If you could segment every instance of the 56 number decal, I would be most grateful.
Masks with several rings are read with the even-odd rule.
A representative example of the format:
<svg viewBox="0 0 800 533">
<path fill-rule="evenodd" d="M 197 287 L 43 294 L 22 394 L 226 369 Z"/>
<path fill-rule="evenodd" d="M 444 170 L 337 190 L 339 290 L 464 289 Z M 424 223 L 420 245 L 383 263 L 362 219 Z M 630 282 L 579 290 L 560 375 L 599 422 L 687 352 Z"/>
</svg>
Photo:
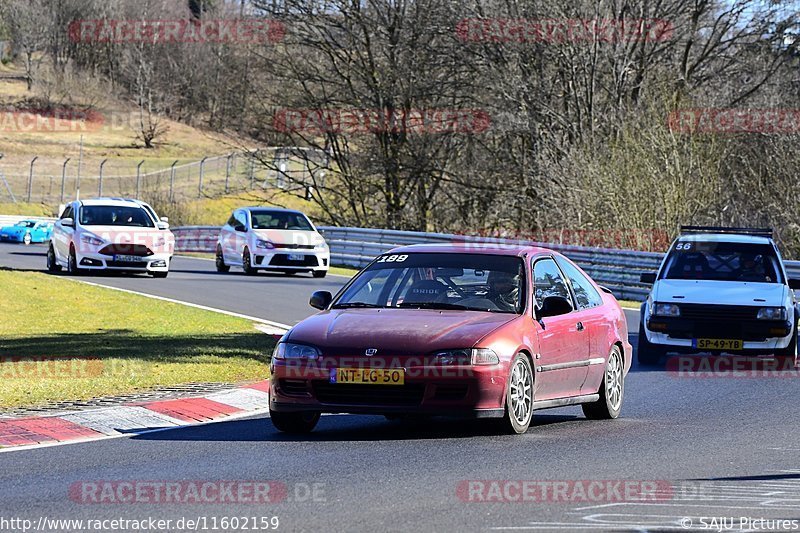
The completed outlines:
<svg viewBox="0 0 800 533">
<path fill-rule="evenodd" d="M 402 254 L 398 255 L 394 254 L 396 255 L 392 255 L 384 256 L 380 257 L 377 262 L 379 263 L 400 262 L 404 262 L 408 258 L 408 254 Z"/>
</svg>

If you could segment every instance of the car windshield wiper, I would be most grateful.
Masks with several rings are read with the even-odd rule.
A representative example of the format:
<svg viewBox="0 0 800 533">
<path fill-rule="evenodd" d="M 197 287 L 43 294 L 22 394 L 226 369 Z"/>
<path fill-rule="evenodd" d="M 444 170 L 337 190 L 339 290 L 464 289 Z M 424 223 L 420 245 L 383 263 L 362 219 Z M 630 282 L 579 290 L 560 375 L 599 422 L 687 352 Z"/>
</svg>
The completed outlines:
<svg viewBox="0 0 800 533">
<path fill-rule="evenodd" d="M 463 305 L 440 302 L 401 302 L 396 307 L 403 308 L 437 309 L 454 310 L 468 310 L 472 308 Z"/>
<path fill-rule="evenodd" d="M 385 307 L 379 305 L 370 303 L 362 302 L 348 302 L 334 305 L 331 309 L 361 308 L 380 308 Z"/>
</svg>

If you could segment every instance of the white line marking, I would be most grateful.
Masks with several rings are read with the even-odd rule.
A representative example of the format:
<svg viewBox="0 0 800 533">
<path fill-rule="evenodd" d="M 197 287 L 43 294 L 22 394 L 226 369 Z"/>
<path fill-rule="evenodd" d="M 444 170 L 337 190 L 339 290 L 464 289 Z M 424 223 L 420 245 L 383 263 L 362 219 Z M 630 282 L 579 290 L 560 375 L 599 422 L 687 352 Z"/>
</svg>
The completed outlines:
<svg viewBox="0 0 800 533">
<path fill-rule="evenodd" d="M 88 285 L 122 292 L 141 296 L 149 298 L 209 311 L 264 324 L 276 328 L 276 333 L 284 333 L 289 330 L 292 326 L 285 324 L 251 316 L 202 305 L 179 300 L 150 294 L 132 290 L 115 287 L 68 277 L 62 277 L 59 279 L 64 279 Z"/>
</svg>

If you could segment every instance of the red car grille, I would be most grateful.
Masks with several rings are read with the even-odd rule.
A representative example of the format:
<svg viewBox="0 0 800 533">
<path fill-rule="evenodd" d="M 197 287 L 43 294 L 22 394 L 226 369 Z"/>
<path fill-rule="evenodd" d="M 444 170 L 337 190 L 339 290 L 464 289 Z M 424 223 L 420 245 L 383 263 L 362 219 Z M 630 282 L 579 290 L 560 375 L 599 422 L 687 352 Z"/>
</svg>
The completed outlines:
<svg viewBox="0 0 800 533">
<path fill-rule="evenodd" d="M 126 255 L 141 256 L 143 257 L 153 255 L 153 253 L 147 246 L 139 244 L 125 244 L 119 243 L 117 244 L 111 244 L 104 247 L 99 251 L 100 254 L 112 256 L 115 255 Z"/>
<path fill-rule="evenodd" d="M 351 385 L 341 384 L 334 384 L 320 380 L 313 380 L 312 385 L 314 394 L 319 402 L 329 404 L 358 405 L 415 406 L 422 402 L 425 390 L 425 384 L 407 384 L 399 386 L 366 385 L 360 384 Z"/>
</svg>

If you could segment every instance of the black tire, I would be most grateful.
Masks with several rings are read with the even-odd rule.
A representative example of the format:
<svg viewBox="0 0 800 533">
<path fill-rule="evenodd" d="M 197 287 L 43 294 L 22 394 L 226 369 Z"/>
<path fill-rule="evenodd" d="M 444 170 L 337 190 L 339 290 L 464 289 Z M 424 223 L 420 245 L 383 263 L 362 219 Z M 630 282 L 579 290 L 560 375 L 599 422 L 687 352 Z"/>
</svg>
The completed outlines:
<svg viewBox="0 0 800 533">
<path fill-rule="evenodd" d="M 257 270 L 252 267 L 250 253 L 248 248 L 244 248 L 242 259 L 242 264 L 243 270 L 246 275 L 253 275 L 257 274 Z"/>
<path fill-rule="evenodd" d="M 150 275 L 154 278 L 167 278 L 169 273 L 168 271 L 163 271 L 165 272 L 150 272 Z"/>
<path fill-rule="evenodd" d="M 83 274 L 84 270 L 78 267 L 77 260 L 74 247 L 70 247 L 68 262 L 67 272 L 72 275 L 79 276 Z"/>
<path fill-rule="evenodd" d="M 659 346 L 651 344 L 647 339 L 644 327 L 645 316 L 643 303 L 641 310 L 637 348 L 637 360 L 640 366 L 654 366 L 658 365 L 663 355 L 665 355 L 665 350 Z"/>
<path fill-rule="evenodd" d="M 533 416 L 533 385 L 534 381 L 532 368 L 529 360 L 523 353 L 518 353 L 511 363 L 506 393 L 505 412 L 501 424 L 503 431 L 512 434 L 523 434 L 528 430 Z M 515 377 L 515 369 L 519 372 L 523 382 L 527 380 L 527 385 L 521 387 L 521 381 Z M 527 404 L 527 411 L 523 414 L 519 413 L 520 403 Z"/>
<path fill-rule="evenodd" d="M 270 410 L 270 417 L 275 428 L 284 433 L 297 434 L 302 434 L 311 432 L 317 424 L 320 418 L 320 413 L 310 411 L 288 412 L 278 412 Z"/>
<path fill-rule="evenodd" d="M 30 245 L 32 241 L 31 234 L 28 232 L 27 231 L 23 237 L 23 243 L 26 245 Z"/>
<path fill-rule="evenodd" d="M 215 261 L 216 271 L 222 273 L 226 273 L 230 271 L 230 266 L 226 265 L 224 261 L 224 256 L 223 256 L 221 247 L 217 246 L 215 257 Z"/>
<path fill-rule="evenodd" d="M 318 271 L 312 271 L 312 274 L 314 278 L 325 278 L 327 274 L 327 271 L 325 270 L 319 271 L 321 270 L 316 270 Z"/>
<path fill-rule="evenodd" d="M 581 405 L 585 416 L 590 419 L 600 420 L 607 419 L 616 419 L 619 415 L 622 407 L 624 396 L 624 360 L 619 347 L 615 345 L 609 354 L 602 382 L 598 391 L 600 398 L 595 402 Z"/>
<path fill-rule="evenodd" d="M 56 260 L 55 253 L 51 243 L 48 248 L 47 257 L 47 270 L 50 272 L 59 272 L 63 269 Z"/>
</svg>

